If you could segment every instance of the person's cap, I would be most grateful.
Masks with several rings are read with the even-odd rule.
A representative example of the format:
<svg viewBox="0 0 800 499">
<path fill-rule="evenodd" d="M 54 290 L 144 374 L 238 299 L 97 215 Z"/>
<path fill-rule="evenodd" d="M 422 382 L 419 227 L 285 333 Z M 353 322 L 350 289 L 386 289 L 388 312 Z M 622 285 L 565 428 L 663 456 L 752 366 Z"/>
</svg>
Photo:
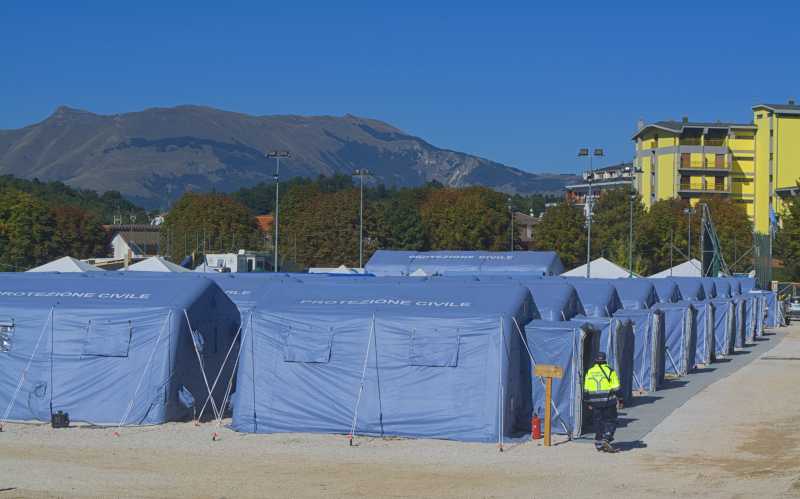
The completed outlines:
<svg viewBox="0 0 800 499">
<path fill-rule="evenodd" d="M 606 362 L 607 360 L 607 356 L 605 352 L 598 352 L 595 356 L 595 362 Z"/>
</svg>

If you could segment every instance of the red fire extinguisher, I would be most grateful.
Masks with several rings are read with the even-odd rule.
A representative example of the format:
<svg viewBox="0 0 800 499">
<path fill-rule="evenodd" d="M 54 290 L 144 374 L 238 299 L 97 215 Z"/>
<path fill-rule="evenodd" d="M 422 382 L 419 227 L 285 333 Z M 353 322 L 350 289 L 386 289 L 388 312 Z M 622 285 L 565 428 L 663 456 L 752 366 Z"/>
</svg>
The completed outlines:
<svg viewBox="0 0 800 499">
<path fill-rule="evenodd" d="M 541 420 L 535 411 L 531 421 L 531 438 L 534 440 L 541 439 L 542 437 L 541 424 Z"/>
</svg>

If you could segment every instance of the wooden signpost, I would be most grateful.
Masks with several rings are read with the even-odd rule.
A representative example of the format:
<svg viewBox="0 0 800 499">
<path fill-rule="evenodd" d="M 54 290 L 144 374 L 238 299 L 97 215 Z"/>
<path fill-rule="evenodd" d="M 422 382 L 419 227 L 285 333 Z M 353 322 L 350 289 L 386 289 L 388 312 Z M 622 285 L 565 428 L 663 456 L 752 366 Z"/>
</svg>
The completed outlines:
<svg viewBox="0 0 800 499">
<path fill-rule="evenodd" d="M 534 367 L 534 375 L 538 377 L 545 378 L 546 382 L 545 402 L 544 423 L 544 446 L 551 446 L 551 410 L 552 388 L 552 382 L 553 378 L 563 378 L 563 370 L 559 365 L 539 364 Z"/>
</svg>

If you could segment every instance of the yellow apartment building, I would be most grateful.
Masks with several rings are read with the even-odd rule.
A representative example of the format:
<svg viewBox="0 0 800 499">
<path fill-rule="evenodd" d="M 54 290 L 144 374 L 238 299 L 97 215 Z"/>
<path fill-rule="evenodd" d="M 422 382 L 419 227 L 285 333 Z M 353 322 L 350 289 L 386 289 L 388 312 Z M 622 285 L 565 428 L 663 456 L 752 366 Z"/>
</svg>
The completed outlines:
<svg viewBox="0 0 800 499">
<path fill-rule="evenodd" d="M 662 121 L 646 124 L 641 122 L 633 139 L 635 143 L 634 165 L 638 172 L 635 184 L 648 208 L 658 199 L 682 198 L 695 205 L 701 197 L 715 195 L 730 197 L 734 202 L 743 204 L 754 223 L 755 232 L 768 235 L 770 227 L 770 211 L 780 216 L 786 196 L 798 195 L 797 183 L 800 178 L 800 107 L 791 101 L 787 104 L 760 104 L 753 107 L 753 121 L 749 123 L 693 122 L 686 118 L 679 121 Z"/>
</svg>

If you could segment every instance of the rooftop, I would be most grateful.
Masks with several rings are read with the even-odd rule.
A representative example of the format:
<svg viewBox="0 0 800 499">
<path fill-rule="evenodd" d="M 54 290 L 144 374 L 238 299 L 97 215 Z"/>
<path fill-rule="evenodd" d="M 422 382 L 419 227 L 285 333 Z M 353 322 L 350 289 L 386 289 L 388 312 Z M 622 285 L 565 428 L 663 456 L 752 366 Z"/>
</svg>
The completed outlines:
<svg viewBox="0 0 800 499">
<path fill-rule="evenodd" d="M 783 104 L 758 104 L 753 106 L 753 110 L 759 109 L 763 108 L 777 113 L 794 114 L 800 114 L 800 105 L 795 104 L 795 102 L 790 100 L 789 103 Z"/>
<path fill-rule="evenodd" d="M 678 121 L 674 120 L 664 120 L 646 124 L 639 129 L 633 137 L 635 139 L 643 133 L 651 128 L 655 128 L 674 133 L 683 133 L 685 129 L 703 129 L 707 128 L 718 129 L 755 129 L 756 127 L 751 123 L 738 123 L 715 121 L 717 122 L 696 122 L 685 120 Z"/>
</svg>

